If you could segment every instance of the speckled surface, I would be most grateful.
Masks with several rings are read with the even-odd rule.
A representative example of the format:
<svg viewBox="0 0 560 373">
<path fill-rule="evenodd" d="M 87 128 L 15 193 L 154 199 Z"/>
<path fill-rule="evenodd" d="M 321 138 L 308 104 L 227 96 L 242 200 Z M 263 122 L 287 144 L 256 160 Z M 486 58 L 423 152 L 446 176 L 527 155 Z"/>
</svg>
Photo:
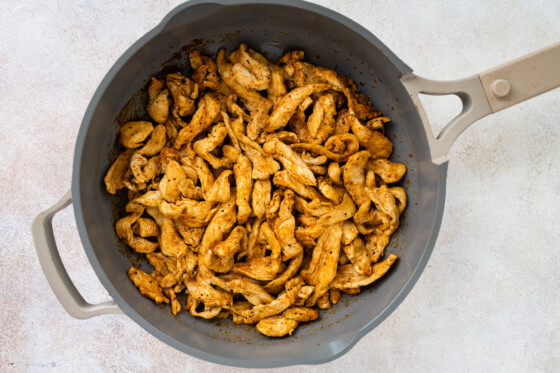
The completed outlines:
<svg viewBox="0 0 560 373">
<path fill-rule="evenodd" d="M 305 372 L 319 370 L 346 371 L 444 371 L 448 372 L 479 371 L 533 371 L 554 372 L 560 370 L 560 234 L 557 226 L 560 216 L 560 89 L 484 119 L 467 129 L 450 151 L 446 207 L 440 234 L 433 255 L 420 280 L 401 306 L 384 322 L 341 358 L 323 366 L 299 366 L 275 371 Z M 35 371 L 53 368 L 65 371 L 237 371 L 190 357 L 158 341 L 124 315 L 110 315 L 79 321 L 69 316 L 55 298 L 36 259 L 30 228 L 33 217 L 56 201 L 70 186 L 74 142 L 86 105 L 103 76 L 125 49 L 162 19 L 179 1 L 51 1 L 30 1 L 0 2 L 0 176 L 4 188 L 0 196 L 0 296 L 0 371 Z M 438 2 L 418 0 L 402 4 L 392 1 L 321 1 L 314 1 L 333 9 L 366 26 L 419 74 L 436 80 L 465 77 L 560 40 L 560 3 L 547 1 L 494 1 L 486 0 Z M 108 299 L 83 253 L 70 207 L 55 217 L 54 227 L 63 260 L 73 280 L 88 302 L 98 302 Z M 425 103 L 437 129 L 460 108 L 458 99 L 430 99 Z"/>
</svg>

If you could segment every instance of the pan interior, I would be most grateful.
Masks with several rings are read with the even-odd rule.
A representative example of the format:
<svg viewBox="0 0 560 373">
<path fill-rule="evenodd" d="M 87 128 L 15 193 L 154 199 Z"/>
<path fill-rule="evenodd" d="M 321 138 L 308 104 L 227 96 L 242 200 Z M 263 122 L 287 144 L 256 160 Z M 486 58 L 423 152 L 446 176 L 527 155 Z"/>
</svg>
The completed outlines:
<svg viewBox="0 0 560 373">
<path fill-rule="evenodd" d="M 202 358 L 224 363 L 239 361 L 295 361 L 311 354 L 316 361 L 336 354 L 346 346 L 335 341 L 342 336 L 356 335 L 361 329 L 371 328 L 383 320 L 393 308 L 392 304 L 415 274 L 426 252 L 432 250 L 428 243 L 438 214 L 436 207 L 438 192 L 438 168 L 431 163 L 426 137 L 416 110 L 400 81 L 404 64 L 398 68 L 386 49 L 370 35 L 357 32 L 354 25 L 345 26 L 329 17 L 312 11 L 281 4 L 261 4 L 226 6 L 213 5 L 209 8 L 190 9 L 177 13 L 160 33 L 144 40 L 144 46 L 133 47 L 126 54 L 103 91 L 96 94 L 84 121 L 76 150 L 74 181 L 74 196 L 80 201 L 76 216 L 86 251 L 98 275 L 110 293 L 127 314 L 151 332 L 173 346 Z M 143 119 L 147 101 L 146 86 L 151 76 L 161 76 L 175 70 L 189 74 L 188 52 L 195 48 L 213 57 L 220 48 L 225 47 L 229 53 L 242 42 L 266 54 L 273 62 L 287 50 L 304 49 L 307 61 L 329 68 L 354 79 L 360 91 L 369 97 L 375 106 L 393 119 L 387 126 L 387 134 L 394 143 L 393 160 L 406 164 L 409 169 L 401 185 L 407 190 L 409 202 L 400 227 L 391 240 L 387 253 L 396 253 L 400 259 L 383 280 L 363 289 L 359 296 L 344 295 L 340 303 L 329 310 L 320 312 L 320 320 L 298 328 L 292 337 L 272 339 L 259 334 L 253 326 L 236 325 L 230 320 L 197 320 L 185 311 L 173 317 L 168 306 L 156 306 L 152 301 L 142 297 L 126 276 L 131 263 L 149 269 L 147 262 L 119 241 L 115 233 L 114 223 L 123 213 L 123 195 L 111 197 L 105 190 L 102 180 L 116 154 L 116 143 L 120 126 L 127 121 Z"/>
</svg>

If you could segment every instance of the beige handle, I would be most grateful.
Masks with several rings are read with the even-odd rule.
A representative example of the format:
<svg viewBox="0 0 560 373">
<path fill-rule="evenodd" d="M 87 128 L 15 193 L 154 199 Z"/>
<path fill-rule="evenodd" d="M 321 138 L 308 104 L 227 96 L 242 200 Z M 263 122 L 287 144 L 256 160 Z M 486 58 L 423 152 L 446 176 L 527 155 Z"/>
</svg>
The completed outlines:
<svg viewBox="0 0 560 373">
<path fill-rule="evenodd" d="M 492 110 L 494 113 L 558 87 L 560 86 L 560 42 L 541 50 L 519 58 L 479 74 L 480 79 Z"/>
<path fill-rule="evenodd" d="M 423 78 L 411 72 L 402 76 L 401 80 L 418 110 L 427 134 L 432 160 L 436 164 L 440 164 L 446 161 L 448 152 L 457 137 L 474 122 L 488 115 L 504 109 L 556 88 L 560 87 L 560 42 L 551 46 L 509 62 L 480 74 L 463 79 L 451 81 L 436 81 Z M 441 132 L 437 134 L 433 132 L 418 96 L 419 94 L 438 95 L 456 94 L 461 100 L 463 105 L 462 112 L 449 122 Z"/>
</svg>

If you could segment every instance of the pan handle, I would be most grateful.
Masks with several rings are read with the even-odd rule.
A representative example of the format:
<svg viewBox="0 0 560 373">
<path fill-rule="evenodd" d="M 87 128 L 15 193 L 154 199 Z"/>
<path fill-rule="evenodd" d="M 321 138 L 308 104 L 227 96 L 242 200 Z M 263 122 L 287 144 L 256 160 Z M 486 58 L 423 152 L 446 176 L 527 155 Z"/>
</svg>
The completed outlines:
<svg viewBox="0 0 560 373">
<path fill-rule="evenodd" d="M 97 304 L 91 304 L 85 301 L 72 282 L 64 266 L 60 257 L 54 236 L 52 222 L 54 215 L 71 204 L 72 200 L 70 189 L 61 199 L 48 209 L 40 213 L 34 220 L 32 226 L 32 233 L 39 261 L 47 279 L 53 291 L 62 305 L 71 316 L 80 319 L 84 319 L 103 314 L 122 314 L 121 310 L 114 301 L 109 301 Z"/>
<path fill-rule="evenodd" d="M 488 115 L 507 108 L 553 89 L 560 87 L 560 42 L 553 45 L 514 60 L 479 74 L 463 79 L 452 81 L 436 81 L 423 78 L 411 73 L 405 74 L 401 79 L 418 110 L 426 131 L 433 161 L 436 165 L 446 161 L 447 153 L 458 136 L 474 122 Z M 434 134 L 418 96 L 420 93 L 432 95 L 443 95 L 454 94 L 459 97 L 463 105 L 461 113 L 449 122 L 439 134 Z"/>
</svg>

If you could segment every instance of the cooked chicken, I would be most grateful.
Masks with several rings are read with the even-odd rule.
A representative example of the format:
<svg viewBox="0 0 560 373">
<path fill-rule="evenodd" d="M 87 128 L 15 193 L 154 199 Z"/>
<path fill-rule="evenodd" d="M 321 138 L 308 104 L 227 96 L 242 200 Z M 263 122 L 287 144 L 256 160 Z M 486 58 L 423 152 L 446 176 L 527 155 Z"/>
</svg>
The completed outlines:
<svg viewBox="0 0 560 373">
<path fill-rule="evenodd" d="M 312 94 L 321 92 L 331 88 L 330 84 L 312 84 L 294 89 L 281 98 L 275 107 L 270 117 L 267 125 L 265 128 L 265 132 L 273 132 L 284 127 L 287 123 L 303 100 Z"/>
<path fill-rule="evenodd" d="M 124 188 L 128 195 L 123 216 L 115 224 L 117 235 L 136 252 L 145 254 L 154 272 L 148 274 L 134 267 L 129 270 L 129 277 L 142 294 L 158 303 L 169 303 L 173 314 L 178 315 L 182 309 L 194 316 L 206 319 L 231 317 L 234 323 L 257 324 L 257 330 L 271 338 L 292 334 L 300 323 L 317 320 L 319 309 L 329 309 L 341 301 L 341 293 L 355 294 L 385 274 L 397 258 L 393 253 L 383 258 L 407 204 L 406 191 L 392 184 L 403 178 L 407 166 L 388 160 L 393 148 L 384 128 L 389 119 L 372 106 L 353 81 L 331 70 L 305 62 L 303 51 L 288 51 L 274 64 L 264 56 L 242 44 L 227 57 L 225 50 L 220 50 L 215 61 L 197 51 L 188 52 L 193 75 L 171 72 L 162 79 L 152 78 L 149 84 L 147 114 L 139 113 L 139 120 L 149 115 L 152 121 L 129 121 L 120 128 L 119 139 L 125 149 L 112 164 L 103 180 L 110 195 Z"/>
<path fill-rule="evenodd" d="M 267 153 L 272 155 L 283 164 L 284 168 L 291 174 L 291 176 L 303 183 L 305 185 L 310 185 L 315 186 L 317 182 L 313 173 L 301 158 L 287 145 L 277 139 L 273 138 L 264 144 L 263 148 Z"/>
<path fill-rule="evenodd" d="M 161 304 L 162 302 L 169 303 L 169 299 L 165 297 L 163 293 L 156 280 L 151 276 L 139 269 L 140 268 L 131 267 L 128 272 L 128 276 L 130 279 L 139 290 L 142 295 L 153 300 L 158 304 Z"/>
<path fill-rule="evenodd" d="M 272 316 L 267 318 L 263 319 L 257 323 L 256 327 L 259 332 L 267 336 L 272 337 L 282 337 L 288 334 L 291 335 L 294 330 L 296 329 L 299 324 L 299 321 L 291 319 L 286 318 L 282 316 Z"/>
</svg>

